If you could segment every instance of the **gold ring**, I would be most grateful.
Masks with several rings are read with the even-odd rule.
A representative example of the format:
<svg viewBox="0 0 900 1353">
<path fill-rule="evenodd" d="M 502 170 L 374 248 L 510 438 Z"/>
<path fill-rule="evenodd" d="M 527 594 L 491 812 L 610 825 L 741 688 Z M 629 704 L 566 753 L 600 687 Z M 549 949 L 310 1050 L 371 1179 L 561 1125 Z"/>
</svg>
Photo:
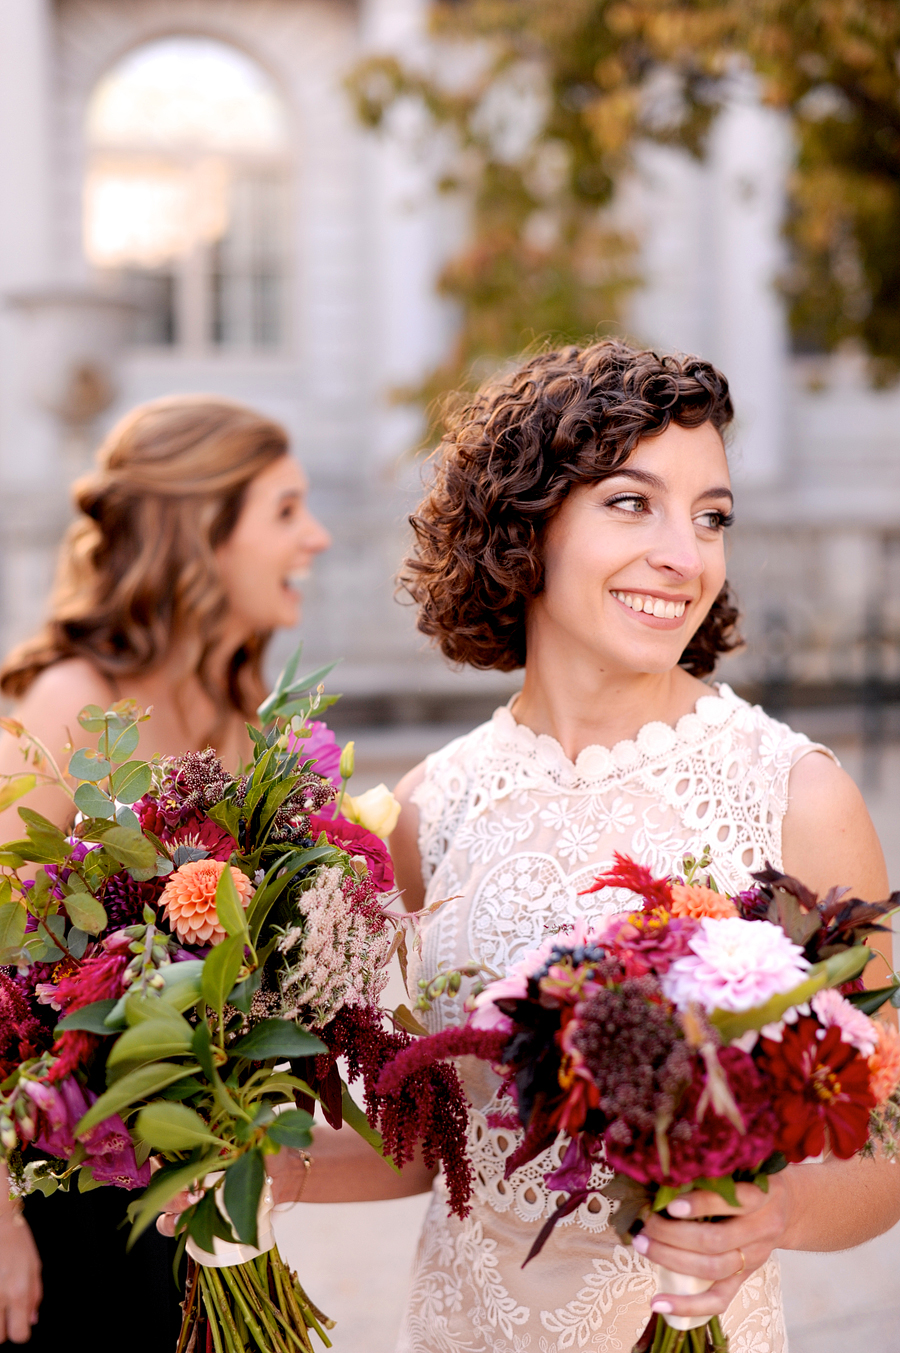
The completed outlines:
<svg viewBox="0 0 900 1353">
<path fill-rule="evenodd" d="M 737 1276 L 745 1270 L 746 1262 L 743 1250 L 737 1249 L 741 1259 L 741 1265 L 732 1276 Z"/>
</svg>

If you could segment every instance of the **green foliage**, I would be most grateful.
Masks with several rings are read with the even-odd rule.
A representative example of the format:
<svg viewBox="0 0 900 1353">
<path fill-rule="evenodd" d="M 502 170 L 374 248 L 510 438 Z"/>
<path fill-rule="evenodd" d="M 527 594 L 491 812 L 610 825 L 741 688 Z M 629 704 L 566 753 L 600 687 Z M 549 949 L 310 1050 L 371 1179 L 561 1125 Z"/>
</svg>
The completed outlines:
<svg viewBox="0 0 900 1353">
<path fill-rule="evenodd" d="M 258 1246 L 257 1217 L 260 1197 L 265 1181 L 265 1167 L 261 1150 L 251 1149 L 236 1159 L 226 1173 L 223 1191 L 225 1208 L 240 1242 Z"/>
<path fill-rule="evenodd" d="M 316 1036 L 282 1019 L 272 1018 L 258 1021 L 248 1033 L 231 1046 L 230 1051 L 232 1055 L 254 1060 L 262 1060 L 271 1058 L 288 1059 L 300 1058 L 327 1052 L 327 1047 Z"/>
<path fill-rule="evenodd" d="M 303 1110 L 289 1109 L 278 1115 L 268 1128 L 268 1137 L 280 1145 L 299 1150 L 308 1148 L 312 1142 L 312 1129 L 314 1122 L 313 1116 Z"/>
<path fill-rule="evenodd" d="M 220 1145 L 219 1139 L 212 1135 L 207 1125 L 199 1115 L 185 1104 L 169 1102 L 156 1102 L 145 1107 L 138 1113 L 135 1124 L 135 1130 L 139 1138 L 155 1149 L 161 1151 L 191 1151 L 198 1146 Z"/>
<path fill-rule="evenodd" d="M 724 1042 L 729 1043 L 751 1028 L 758 1030 L 769 1024 L 777 1022 L 789 1008 L 808 1002 L 816 992 L 826 987 L 837 987 L 858 976 L 873 956 L 872 951 L 861 945 L 843 951 L 811 967 L 806 979 L 788 992 L 774 996 L 763 1005 L 744 1012 L 713 1010 L 709 1016 L 711 1023 L 716 1026 Z"/>
<path fill-rule="evenodd" d="M 412 395 L 426 400 L 443 389 L 475 382 L 533 341 L 576 339 L 617 328 L 623 299 L 633 284 L 633 242 L 605 211 L 632 163 L 633 149 L 641 139 L 676 145 L 702 156 L 709 129 L 738 69 L 755 71 L 764 100 L 790 116 L 796 148 L 786 225 L 791 261 L 783 280 L 796 341 L 805 350 L 829 351 L 848 337 L 863 342 L 872 359 L 875 378 L 888 379 L 900 369 L 900 8 L 894 0 L 555 0 L 439 0 L 432 8 L 436 36 L 449 44 L 450 60 L 405 68 L 392 57 L 369 59 L 350 80 L 359 115 L 369 127 L 390 126 L 391 109 L 401 100 L 419 104 L 425 125 L 441 128 L 452 147 L 437 172 L 441 188 L 460 191 L 470 206 L 471 236 L 440 278 L 440 291 L 459 304 L 463 322 L 450 360 Z M 462 43 L 470 52 L 465 80 L 455 51 Z"/>
</svg>

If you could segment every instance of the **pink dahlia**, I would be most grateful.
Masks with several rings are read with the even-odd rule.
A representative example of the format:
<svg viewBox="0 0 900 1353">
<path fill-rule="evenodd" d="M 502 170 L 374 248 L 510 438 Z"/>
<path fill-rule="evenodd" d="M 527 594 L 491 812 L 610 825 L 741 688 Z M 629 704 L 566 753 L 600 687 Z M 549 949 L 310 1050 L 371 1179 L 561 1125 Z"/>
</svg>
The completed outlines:
<svg viewBox="0 0 900 1353">
<path fill-rule="evenodd" d="M 811 1000 L 812 1011 L 824 1028 L 835 1026 L 840 1029 L 842 1041 L 851 1044 L 865 1057 L 870 1057 L 875 1050 L 878 1039 L 878 1029 L 873 1021 L 849 1002 L 836 989 L 826 989 L 817 993 Z"/>
<path fill-rule="evenodd" d="M 737 917 L 719 919 L 703 917 L 688 944 L 691 952 L 673 963 L 662 979 L 664 993 L 681 1010 L 694 1003 L 708 1010 L 746 1011 L 764 1004 L 775 995 L 787 993 L 804 980 L 809 967 L 801 948 L 790 940 L 781 927 L 766 921 L 749 922 Z"/>
</svg>

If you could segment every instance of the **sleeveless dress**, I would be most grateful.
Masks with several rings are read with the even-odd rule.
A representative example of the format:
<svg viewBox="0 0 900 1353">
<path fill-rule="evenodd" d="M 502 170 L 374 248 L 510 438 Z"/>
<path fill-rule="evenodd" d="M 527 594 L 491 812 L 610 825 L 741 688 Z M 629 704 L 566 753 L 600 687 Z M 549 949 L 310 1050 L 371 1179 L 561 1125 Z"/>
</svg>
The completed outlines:
<svg viewBox="0 0 900 1353">
<path fill-rule="evenodd" d="M 647 723 L 634 741 L 586 748 L 573 765 L 555 740 L 516 723 L 509 708 L 427 759 L 425 777 L 414 796 L 420 815 L 420 846 L 428 903 L 452 898 L 422 923 L 422 946 L 411 981 L 475 958 L 500 974 L 551 931 L 582 914 L 597 916 L 637 906 L 635 894 L 616 888 L 579 896 L 619 850 L 663 875 L 680 872 L 683 856 L 711 848 L 713 877 L 730 892 L 749 886 L 751 870 L 782 865 L 781 835 L 790 769 L 806 753 L 825 750 L 744 701 L 722 683 L 676 724 Z M 562 1156 L 562 1141 L 504 1181 L 504 1167 L 519 1134 L 487 1126 L 499 1082 L 486 1064 L 463 1058 L 460 1067 L 470 1104 L 470 1153 L 476 1182 L 470 1214 L 464 1222 L 448 1214 L 446 1188 L 438 1177 L 420 1241 L 398 1351 L 406 1353 L 561 1353 L 565 1350 L 629 1351 L 646 1323 L 656 1284 L 651 1264 L 618 1239 L 609 1222 L 609 1202 L 596 1196 L 558 1224 L 540 1256 L 521 1269 L 538 1229 L 563 1197 L 548 1193 L 542 1178 Z M 745 1281 L 723 1320 L 733 1353 L 786 1353 L 777 1259 L 771 1259 Z M 462 997 L 438 1000 L 426 1021 L 432 1031 L 462 1020 Z M 592 1182 L 601 1184 L 611 1176 L 598 1164 Z"/>
</svg>

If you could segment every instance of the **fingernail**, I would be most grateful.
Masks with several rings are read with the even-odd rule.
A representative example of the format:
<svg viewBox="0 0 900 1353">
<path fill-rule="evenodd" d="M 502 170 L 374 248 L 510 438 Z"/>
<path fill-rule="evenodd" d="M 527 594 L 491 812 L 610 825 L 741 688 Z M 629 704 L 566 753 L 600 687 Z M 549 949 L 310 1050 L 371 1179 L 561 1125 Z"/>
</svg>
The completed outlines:
<svg viewBox="0 0 900 1353">
<path fill-rule="evenodd" d="M 654 1299 L 651 1304 L 651 1312 L 659 1314 L 667 1314 L 672 1313 L 673 1308 L 670 1302 L 658 1299 Z"/>
<path fill-rule="evenodd" d="M 649 1239 L 645 1234 L 641 1233 L 632 1239 L 632 1245 L 635 1250 L 642 1255 L 646 1255 L 648 1251 L 650 1242 Z"/>
<path fill-rule="evenodd" d="M 679 1217 L 689 1217 L 691 1210 L 690 1203 L 684 1199 L 675 1199 L 667 1205 L 666 1209 L 670 1216 Z"/>
</svg>

